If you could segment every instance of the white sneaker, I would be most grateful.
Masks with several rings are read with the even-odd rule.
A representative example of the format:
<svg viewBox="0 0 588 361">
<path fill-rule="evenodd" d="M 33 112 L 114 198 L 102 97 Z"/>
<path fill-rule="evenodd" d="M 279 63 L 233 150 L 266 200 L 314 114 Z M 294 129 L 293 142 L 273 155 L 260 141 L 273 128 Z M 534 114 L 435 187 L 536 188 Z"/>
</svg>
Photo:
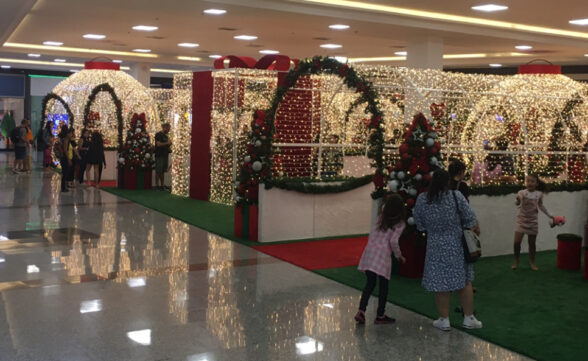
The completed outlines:
<svg viewBox="0 0 588 361">
<path fill-rule="evenodd" d="M 475 316 L 474 315 L 470 315 L 468 316 L 464 316 L 463 325 L 464 328 L 471 329 L 479 329 L 483 327 L 483 325 L 481 321 L 477 320 Z"/>
<path fill-rule="evenodd" d="M 450 331 L 451 329 L 449 318 L 439 318 L 433 322 L 433 325 L 434 327 L 443 331 Z"/>
</svg>

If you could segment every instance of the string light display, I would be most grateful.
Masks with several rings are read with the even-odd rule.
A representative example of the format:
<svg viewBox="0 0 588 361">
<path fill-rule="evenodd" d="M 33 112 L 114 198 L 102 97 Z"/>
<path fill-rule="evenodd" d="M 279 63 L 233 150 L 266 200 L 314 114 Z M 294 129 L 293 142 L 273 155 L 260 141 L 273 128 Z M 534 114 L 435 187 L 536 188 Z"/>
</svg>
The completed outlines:
<svg viewBox="0 0 588 361">
<path fill-rule="evenodd" d="M 192 89 L 193 73 L 189 72 L 185 73 L 179 73 L 174 75 L 173 90 L 173 117 L 171 123 L 171 130 L 172 152 L 171 156 L 172 162 L 172 194 L 183 196 L 189 196 L 190 166 L 191 129 L 192 119 Z"/>
<path fill-rule="evenodd" d="M 85 69 L 71 75 L 56 86 L 52 91 L 64 99 L 68 104 L 75 118 L 74 127 L 78 135 L 82 133 L 84 108 L 91 91 L 100 84 L 107 83 L 113 87 L 122 104 L 123 118 L 125 122 L 122 128 L 127 130 L 131 115 L 135 113 L 149 112 L 153 100 L 145 87 L 125 72 L 114 70 Z M 116 115 L 116 109 L 109 94 L 103 92 L 98 94 L 91 110 L 100 114 L 100 121 L 95 124 L 97 130 L 102 133 L 106 148 L 117 148 L 118 127 Z M 48 113 L 59 114 L 63 113 L 63 106 L 55 101 L 51 101 L 48 108 Z"/>
<path fill-rule="evenodd" d="M 173 99 L 174 93 L 174 89 L 149 89 L 148 92 L 153 101 L 153 105 L 150 109 L 149 117 L 148 118 L 154 120 L 148 123 L 151 128 L 148 128 L 149 133 L 154 134 L 160 130 L 160 125 L 164 123 L 172 123 L 173 119 L 173 110 L 174 104 Z"/>
</svg>

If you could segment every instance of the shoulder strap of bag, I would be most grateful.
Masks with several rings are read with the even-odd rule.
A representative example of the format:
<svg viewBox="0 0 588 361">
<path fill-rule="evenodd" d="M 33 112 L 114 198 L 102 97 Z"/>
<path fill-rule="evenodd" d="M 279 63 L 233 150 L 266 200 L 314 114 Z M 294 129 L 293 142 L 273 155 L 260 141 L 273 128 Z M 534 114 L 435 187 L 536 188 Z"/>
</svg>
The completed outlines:
<svg viewBox="0 0 588 361">
<path fill-rule="evenodd" d="M 458 202 L 454 189 L 452 192 L 453 197 L 455 201 L 458 216 L 458 220 L 460 224 L 460 227 L 463 228 L 463 225 L 461 221 L 461 213 Z"/>
</svg>

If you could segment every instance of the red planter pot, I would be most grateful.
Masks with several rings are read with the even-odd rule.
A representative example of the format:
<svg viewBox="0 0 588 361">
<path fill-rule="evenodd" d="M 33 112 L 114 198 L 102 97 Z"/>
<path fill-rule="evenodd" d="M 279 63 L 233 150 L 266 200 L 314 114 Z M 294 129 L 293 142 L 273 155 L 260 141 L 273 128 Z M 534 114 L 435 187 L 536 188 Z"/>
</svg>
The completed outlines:
<svg viewBox="0 0 588 361">
<path fill-rule="evenodd" d="M 565 270 L 581 270 L 581 257 L 582 239 L 580 236 L 569 234 L 560 234 L 558 237 L 557 260 L 557 268 Z"/>
<path fill-rule="evenodd" d="M 117 184 L 118 188 L 135 190 L 133 189 L 152 189 L 152 170 L 150 169 L 142 170 L 123 168 L 118 168 L 118 177 Z"/>
<path fill-rule="evenodd" d="M 257 205 L 250 205 L 246 206 L 235 206 L 234 211 L 234 232 L 235 236 L 247 239 L 253 241 L 258 241 L 258 209 Z"/>
<path fill-rule="evenodd" d="M 410 234 L 401 236 L 399 243 L 402 254 L 406 258 L 406 263 L 402 264 L 398 263 L 398 274 L 403 277 L 408 278 L 422 278 L 424 270 L 425 257 L 426 253 L 426 243 L 416 239 L 416 234 Z"/>
</svg>

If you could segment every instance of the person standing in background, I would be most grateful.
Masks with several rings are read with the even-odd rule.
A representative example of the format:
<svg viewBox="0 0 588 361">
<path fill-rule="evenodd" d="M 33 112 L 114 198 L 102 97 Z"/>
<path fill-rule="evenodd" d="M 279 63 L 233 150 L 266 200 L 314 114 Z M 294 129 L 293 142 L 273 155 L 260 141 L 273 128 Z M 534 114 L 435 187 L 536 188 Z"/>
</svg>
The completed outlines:
<svg viewBox="0 0 588 361">
<path fill-rule="evenodd" d="M 26 124 L 24 125 L 26 130 L 26 156 L 24 164 L 26 172 L 30 173 L 32 169 L 32 154 L 33 150 L 34 138 L 32 131 L 30 127 L 30 120 L 26 118 L 25 117 Z"/>
<path fill-rule="evenodd" d="M 79 184 L 82 184 L 84 180 L 84 173 L 86 172 L 88 157 L 88 152 L 91 141 L 90 137 L 90 133 L 89 129 L 85 128 L 82 131 L 81 137 L 79 141 L 78 148 L 79 160 L 78 165 L 79 163 L 78 174 L 78 180 Z M 89 178 L 89 171 L 86 176 L 86 180 L 90 179 Z"/>
<path fill-rule="evenodd" d="M 99 131 L 94 131 L 91 136 L 91 140 L 88 148 L 87 159 L 87 163 L 88 174 L 90 174 L 90 171 L 93 167 L 94 179 L 94 184 L 96 188 L 100 187 L 101 172 L 102 166 L 106 167 L 106 164 L 104 150 L 104 142 L 102 136 Z M 89 176 L 88 179 L 89 182 Z"/>
<path fill-rule="evenodd" d="M 43 164 L 45 171 L 49 170 L 54 166 L 51 151 L 52 153 L 52 144 L 54 139 L 52 131 L 53 127 L 53 123 L 48 121 L 42 131 L 42 139 L 44 147 L 43 152 Z"/>
<path fill-rule="evenodd" d="M 27 152 L 26 145 L 26 137 L 27 133 L 26 126 L 26 119 L 23 119 L 20 126 L 14 128 L 11 133 L 11 140 L 14 144 L 14 148 L 15 156 L 13 172 L 16 173 L 22 172 L 26 170 L 25 166 L 26 152 Z"/>
<path fill-rule="evenodd" d="M 60 162 L 62 170 L 61 179 L 61 192 L 68 192 L 67 183 L 67 179 L 70 169 L 72 166 L 73 151 L 72 147 L 70 143 L 72 134 L 66 125 L 63 125 L 59 134 L 59 144 L 56 144 L 58 151 L 56 155 L 60 158 Z"/>
<path fill-rule="evenodd" d="M 165 190 L 165 174 L 169 168 L 168 162 L 169 154 L 171 151 L 171 145 L 172 143 L 168 136 L 170 129 L 170 124 L 165 122 L 162 126 L 162 130 L 155 135 L 155 161 L 156 183 L 155 190 Z"/>
</svg>

